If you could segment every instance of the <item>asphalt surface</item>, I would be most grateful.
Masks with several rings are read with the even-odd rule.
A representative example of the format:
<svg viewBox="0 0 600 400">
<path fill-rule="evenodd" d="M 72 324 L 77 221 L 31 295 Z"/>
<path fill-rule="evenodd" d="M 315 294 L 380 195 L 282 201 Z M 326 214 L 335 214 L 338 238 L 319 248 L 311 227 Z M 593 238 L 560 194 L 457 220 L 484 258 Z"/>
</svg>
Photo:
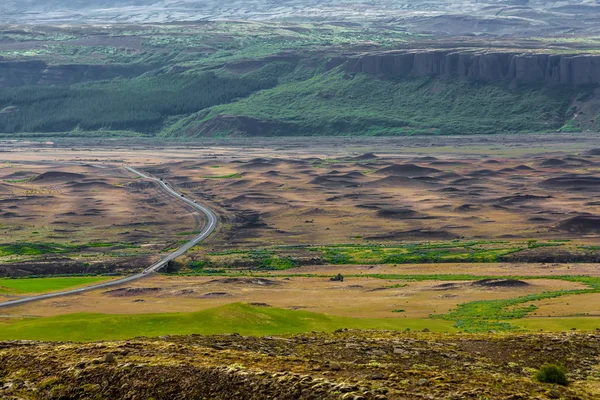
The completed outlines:
<svg viewBox="0 0 600 400">
<path fill-rule="evenodd" d="M 215 213 L 208 208 L 189 199 L 184 197 L 165 182 L 157 178 L 152 177 L 142 172 L 131 167 L 124 167 L 129 171 L 145 179 L 155 181 L 161 188 L 174 197 L 186 203 L 204 214 L 207 218 L 207 222 L 200 233 L 195 238 L 160 260 L 147 268 L 141 273 L 120 279 L 107 282 L 82 288 L 60 292 L 51 293 L 37 296 L 24 297 L 18 299 L 0 303 L 0 308 L 8 307 L 32 302 L 47 299 L 77 294 L 89 291 L 117 286 L 135 281 L 143 278 L 154 272 L 159 271 L 171 261 L 182 255 L 212 234 L 216 228 L 218 223 L 218 219 Z"/>
</svg>

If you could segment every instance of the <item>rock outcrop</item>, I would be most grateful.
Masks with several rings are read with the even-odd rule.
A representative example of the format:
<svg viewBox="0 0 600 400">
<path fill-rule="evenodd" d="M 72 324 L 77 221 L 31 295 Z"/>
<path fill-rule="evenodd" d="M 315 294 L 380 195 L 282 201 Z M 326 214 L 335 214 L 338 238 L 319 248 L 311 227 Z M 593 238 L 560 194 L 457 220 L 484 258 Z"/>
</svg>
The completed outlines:
<svg viewBox="0 0 600 400">
<path fill-rule="evenodd" d="M 149 70 L 150 66 L 140 65 L 86 65 L 80 64 L 58 65 L 50 65 L 43 61 L 38 60 L 24 61 L 4 61 L 0 60 L 0 87 L 5 87 L 29 85 L 67 85 L 82 82 L 97 80 L 113 79 L 118 77 L 129 78 L 137 76 Z"/>
<path fill-rule="evenodd" d="M 582 54 L 555 54 L 492 52 L 455 49 L 451 50 L 403 50 L 363 54 L 351 57 L 345 65 L 345 71 L 351 73 L 381 74 L 404 77 L 447 76 L 452 76 L 489 82 L 505 82 L 526 84 L 539 83 L 572 85 L 572 86 L 600 84 L 600 55 Z"/>
</svg>

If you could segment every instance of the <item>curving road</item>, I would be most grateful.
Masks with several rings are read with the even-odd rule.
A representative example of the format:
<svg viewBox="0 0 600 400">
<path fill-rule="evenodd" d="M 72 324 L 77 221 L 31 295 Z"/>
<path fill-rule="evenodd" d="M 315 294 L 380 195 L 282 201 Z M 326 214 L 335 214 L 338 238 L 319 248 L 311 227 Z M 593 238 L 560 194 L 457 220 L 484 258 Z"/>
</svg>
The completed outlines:
<svg viewBox="0 0 600 400">
<path fill-rule="evenodd" d="M 147 268 L 141 273 L 124 278 L 99 284 L 77 289 L 35 296 L 25 297 L 1 303 L 0 308 L 13 306 L 36 301 L 70 295 L 76 294 L 88 291 L 116 286 L 131 282 L 146 277 L 150 273 L 159 271 L 171 261 L 187 252 L 191 248 L 205 239 L 213 233 L 216 228 L 218 223 L 218 219 L 215 213 L 208 208 L 184 197 L 166 183 L 159 179 L 148 175 L 131 167 L 124 167 L 129 171 L 145 179 L 155 181 L 161 188 L 174 197 L 186 203 L 204 214 L 207 218 L 207 222 L 200 233 L 195 238 L 154 264 Z"/>
</svg>

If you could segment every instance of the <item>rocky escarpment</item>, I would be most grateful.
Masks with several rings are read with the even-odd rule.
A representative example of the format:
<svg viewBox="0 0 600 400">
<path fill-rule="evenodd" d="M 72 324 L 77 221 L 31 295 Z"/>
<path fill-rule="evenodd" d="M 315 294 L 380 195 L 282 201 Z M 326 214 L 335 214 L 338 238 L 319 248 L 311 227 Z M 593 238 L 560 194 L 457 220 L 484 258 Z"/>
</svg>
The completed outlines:
<svg viewBox="0 0 600 400">
<path fill-rule="evenodd" d="M 351 73 L 382 74 L 403 77 L 452 76 L 489 82 L 503 82 L 527 84 L 539 83 L 573 85 L 571 86 L 600 84 L 600 55 L 582 54 L 553 54 L 493 52 L 455 49 L 451 50 L 403 50 L 364 54 L 351 57 L 345 65 L 345 71 Z"/>
<path fill-rule="evenodd" d="M 140 65 L 86 65 L 80 64 L 58 65 L 50 65 L 43 61 L 36 60 L 26 61 L 0 61 L 0 87 L 5 87 L 31 85 L 67 85 L 87 81 L 111 79 L 119 77 L 128 78 L 137 76 L 149 70 L 150 66 Z"/>
</svg>

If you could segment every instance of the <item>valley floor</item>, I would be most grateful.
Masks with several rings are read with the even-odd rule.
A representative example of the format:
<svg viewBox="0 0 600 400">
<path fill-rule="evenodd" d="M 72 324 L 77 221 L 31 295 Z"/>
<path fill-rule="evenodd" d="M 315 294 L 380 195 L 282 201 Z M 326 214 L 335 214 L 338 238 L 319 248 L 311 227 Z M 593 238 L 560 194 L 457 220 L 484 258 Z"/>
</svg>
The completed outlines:
<svg viewBox="0 0 600 400">
<path fill-rule="evenodd" d="M 594 399 L 600 395 L 599 345 L 600 313 L 599 225 L 600 155 L 595 134 L 579 135 L 455 137 L 354 140 L 323 139 L 262 142 L 244 140 L 161 146 L 144 141 L 116 142 L 111 146 L 91 144 L 88 150 L 75 150 L 70 143 L 2 143 L 4 165 L 0 164 L 0 232 L 0 301 L 84 285 L 133 273 L 195 235 L 203 219 L 156 196 L 156 189 L 125 173 L 122 166 L 132 165 L 169 183 L 189 197 L 218 211 L 220 227 L 209 240 L 178 259 L 167 270 L 131 284 L 4 309 L 0 317 L 0 383 L 0 397 L 12 399 L 107 398 L 204 399 L 263 399 L 276 392 L 283 398 L 331 399 Z M 565 387 L 539 383 L 531 377 L 545 363 L 564 365 L 571 385 Z"/>
</svg>

